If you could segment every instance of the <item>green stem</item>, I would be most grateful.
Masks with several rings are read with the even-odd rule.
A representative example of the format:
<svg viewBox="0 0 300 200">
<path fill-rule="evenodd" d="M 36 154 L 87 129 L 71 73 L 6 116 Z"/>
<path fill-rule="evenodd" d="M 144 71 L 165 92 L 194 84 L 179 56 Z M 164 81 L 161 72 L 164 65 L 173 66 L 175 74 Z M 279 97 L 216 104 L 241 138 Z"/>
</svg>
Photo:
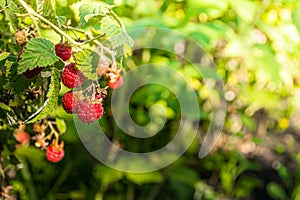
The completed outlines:
<svg viewBox="0 0 300 200">
<path fill-rule="evenodd" d="M 61 35 L 63 36 L 73 44 L 77 46 L 83 45 L 81 43 L 77 42 L 69 36 L 63 31 L 58 27 L 42 16 L 35 12 L 32 8 L 27 5 L 27 3 L 22 0 L 18 0 L 21 5 L 26 9 L 29 14 L 39 19 L 50 26 L 51 27 L 57 32 Z"/>
</svg>

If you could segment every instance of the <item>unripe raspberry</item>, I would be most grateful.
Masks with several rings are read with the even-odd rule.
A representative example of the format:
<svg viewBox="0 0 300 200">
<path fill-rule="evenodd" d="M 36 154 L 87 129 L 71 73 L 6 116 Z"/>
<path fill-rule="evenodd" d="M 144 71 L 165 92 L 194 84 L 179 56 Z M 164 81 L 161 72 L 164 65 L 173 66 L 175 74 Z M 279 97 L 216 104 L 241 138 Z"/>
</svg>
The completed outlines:
<svg viewBox="0 0 300 200">
<path fill-rule="evenodd" d="M 21 30 L 17 32 L 14 36 L 14 38 L 17 44 L 21 45 L 26 43 L 27 39 L 26 38 L 26 32 L 23 30 Z"/>
<path fill-rule="evenodd" d="M 87 124 L 94 122 L 101 118 L 103 114 L 103 109 L 102 104 L 97 102 L 98 103 L 90 103 L 83 101 L 85 102 L 81 102 L 78 111 L 78 116 L 81 121 Z"/>
<path fill-rule="evenodd" d="M 56 55 L 62 59 L 64 61 L 65 61 L 69 60 L 72 54 L 72 49 L 67 42 L 63 43 L 60 43 L 55 45 L 55 49 Z"/>
<path fill-rule="evenodd" d="M 30 142 L 31 137 L 30 136 L 27 132 L 20 130 L 18 131 L 16 131 L 14 135 L 15 139 L 21 144 L 25 144 Z"/>
<path fill-rule="evenodd" d="M 66 87 L 70 88 L 79 87 L 83 84 L 85 80 L 85 76 L 77 69 L 76 70 L 75 65 L 76 64 L 72 63 L 65 66 L 62 76 L 62 82 Z"/>
<path fill-rule="evenodd" d="M 110 80 L 107 82 L 107 84 L 110 88 L 115 89 L 116 89 L 122 86 L 123 84 L 123 78 L 120 74 L 116 79 Z"/>
</svg>

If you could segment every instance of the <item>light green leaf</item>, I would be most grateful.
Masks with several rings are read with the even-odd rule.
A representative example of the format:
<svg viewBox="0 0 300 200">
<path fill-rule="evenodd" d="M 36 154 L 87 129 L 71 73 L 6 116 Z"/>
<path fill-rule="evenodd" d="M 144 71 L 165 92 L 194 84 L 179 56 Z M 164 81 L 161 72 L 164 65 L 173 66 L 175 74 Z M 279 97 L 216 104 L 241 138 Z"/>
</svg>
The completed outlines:
<svg viewBox="0 0 300 200">
<path fill-rule="evenodd" d="M 250 23 L 254 20 L 256 13 L 257 9 L 258 11 L 258 6 L 257 2 L 252 1 L 248 0 L 238 0 L 240 1 L 233 0 L 229 0 L 230 4 L 232 8 L 237 14 L 240 17 L 246 22 Z"/>
<path fill-rule="evenodd" d="M 84 50 L 75 54 L 76 60 L 76 66 L 85 76 L 87 78 L 91 80 L 97 80 L 98 77 L 93 68 L 92 62 L 93 60 L 92 52 L 85 50 Z"/>
<path fill-rule="evenodd" d="M 80 6 L 79 11 L 79 15 L 82 27 L 83 26 L 91 19 L 91 18 L 99 16 L 104 16 L 108 14 L 110 12 L 109 7 L 106 3 L 100 2 L 91 2 L 93 3 L 84 4 Z"/>
<path fill-rule="evenodd" d="M 10 54 L 9 52 L 3 52 L 1 53 L 0 54 L 0 61 L 4 60 L 8 58 Z"/>
<path fill-rule="evenodd" d="M 44 8 L 45 1 L 43 0 L 36 0 L 36 11 L 41 14 Z"/>
<path fill-rule="evenodd" d="M 293 21 L 298 30 L 299 34 L 300 32 L 300 7 L 299 7 L 293 12 L 292 17 Z"/>
<path fill-rule="evenodd" d="M 113 49 L 114 49 L 120 46 L 125 46 L 123 45 L 127 44 L 132 47 L 133 45 L 133 39 L 129 36 L 125 30 L 123 30 L 114 18 L 110 16 L 106 16 L 102 18 L 100 22 L 100 32 L 104 33 L 108 38 L 111 43 Z"/>
<path fill-rule="evenodd" d="M 1 110 L 12 111 L 11 107 L 10 107 L 7 105 L 1 102 L 0 103 L 0 108 L 3 109 Z"/>
<path fill-rule="evenodd" d="M 10 73 L 11 68 L 14 63 L 14 62 L 7 60 L 6 60 L 4 65 L 6 68 L 6 77 L 8 77 Z"/>
<path fill-rule="evenodd" d="M 47 95 L 47 99 L 42 107 L 41 107 L 32 115 L 25 121 L 22 123 L 32 123 L 38 120 L 43 119 L 53 111 L 57 104 L 59 91 L 60 91 L 60 73 L 58 69 L 54 68 L 52 70 L 51 81 Z"/>
<path fill-rule="evenodd" d="M 56 118 L 56 125 L 58 130 L 60 134 L 64 134 L 65 133 L 67 128 L 66 124 L 64 120 L 59 118 Z"/>
<path fill-rule="evenodd" d="M 6 17 L 9 23 L 14 30 L 17 30 L 17 24 L 18 22 L 14 12 L 9 8 L 4 7 L 6 8 L 3 9 Z"/>
<path fill-rule="evenodd" d="M 44 38 L 34 38 L 27 43 L 26 46 L 25 50 L 21 56 L 21 60 L 19 62 L 18 73 L 20 74 L 24 72 L 28 69 L 33 69 L 38 66 L 43 67 L 47 66 L 52 65 L 60 59 L 55 55 L 54 45 L 51 41 Z"/>
<path fill-rule="evenodd" d="M 152 172 L 148 173 L 139 174 L 133 173 L 127 173 L 125 174 L 127 178 L 128 179 L 134 183 L 140 185 L 148 183 L 158 183 L 163 181 L 163 176 L 158 172 Z"/>
<path fill-rule="evenodd" d="M 0 7 L 3 7 L 1 8 L 5 7 L 6 4 L 6 0 L 0 0 Z"/>
</svg>

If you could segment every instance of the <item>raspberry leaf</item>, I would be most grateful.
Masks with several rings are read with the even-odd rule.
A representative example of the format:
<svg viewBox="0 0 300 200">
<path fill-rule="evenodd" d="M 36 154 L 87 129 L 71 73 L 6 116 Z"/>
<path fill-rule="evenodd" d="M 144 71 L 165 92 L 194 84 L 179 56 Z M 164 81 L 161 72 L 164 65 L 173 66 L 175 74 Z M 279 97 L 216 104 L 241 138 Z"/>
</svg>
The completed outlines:
<svg viewBox="0 0 300 200">
<path fill-rule="evenodd" d="M 56 56 L 54 48 L 54 44 L 49 40 L 42 38 L 33 38 L 35 39 L 30 40 L 26 45 L 25 51 L 23 52 L 21 56 L 21 60 L 19 62 L 18 73 L 20 74 L 24 72 L 28 69 L 33 69 L 37 67 L 37 66 L 44 67 L 51 65 L 52 65 L 60 59 Z"/>
<path fill-rule="evenodd" d="M 92 52 L 84 50 L 75 54 L 76 60 L 76 66 L 81 73 L 83 73 L 83 74 L 87 79 L 92 80 L 97 80 L 97 74 L 95 73 L 95 69 L 94 69 L 92 64 L 93 60 Z"/>
<path fill-rule="evenodd" d="M 42 107 L 41 107 L 33 114 L 26 120 L 22 123 L 32 123 L 38 120 L 43 119 L 48 115 L 52 113 L 53 110 L 56 106 L 58 101 L 58 97 L 60 89 L 60 73 L 58 69 L 54 68 L 52 70 L 51 81 L 47 95 L 47 99 L 44 103 Z"/>
<path fill-rule="evenodd" d="M 106 3 L 100 2 L 94 2 L 92 3 L 86 3 L 81 5 L 79 9 L 79 15 L 82 28 L 83 27 L 87 24 L 89 20 L 95 17 L 102 16 L 109 14 L 110 10 L 109 11 L 109 7 Z"/>
<path fill-rule="evenodd" d="M 121 28 L 120 24 L 111 16 L 106 16 L 102 18 L 100 22 L 100 32 L 105 34 L 108 38 L 108 39 L 111 43 L 112 48 L 115 49 L 126 44 L 129 46 L 133 46 L 133 39 L 129 36 L 125 30 Z"/>
<path fill-rule="evenodd" d="M 8 58 L 10 54 L 9 52 L 3 52 L 1 53 L 0 54 L 0 61 L 4 60 Z"/>
<path fill-rule="evenodd" d="M 6 3 L 5 1 L 1 1 L 0 3 L 0 7 L 4 12 L 7 19 L 10 23 L 11 27 L 15 30 L 17 30 L 18 26 L 18 22 L 17 18 L 15 14 L 18 13 L 20 13 L 20 10 L 19 10 L 17 5 L 12 1 L 9 1 L 8 5 L 6 7 Z"/>
</svg>

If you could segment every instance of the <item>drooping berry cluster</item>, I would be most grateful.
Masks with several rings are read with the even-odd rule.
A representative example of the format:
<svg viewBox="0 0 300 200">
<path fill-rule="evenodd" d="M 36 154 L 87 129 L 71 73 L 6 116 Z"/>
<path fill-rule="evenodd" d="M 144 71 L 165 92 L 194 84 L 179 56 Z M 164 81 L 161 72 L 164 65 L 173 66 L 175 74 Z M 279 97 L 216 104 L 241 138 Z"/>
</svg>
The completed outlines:
<svg viewBox="0 0 300 200">
<path fill-rule="evenodd" d="M 56 123 L 55 121 L 51 121 L 47 119 L 42 120 L 44 121 L 34 123 L 30 133 L 26 129 L 26 125 L 21 123 L 20 122 L 19 128 L 15 129 L 14 132 L 14 137 L 17 141 L 16 148 L 20 148 L 24 146 L 28 146 L 29 145 L 31 140 L 35 141 L 35 146 L 41 149 L 46 151 L 46 158 L 48 161 L 56 163 L 62 160 L 64 156 L 64 142 L 59 142 L 59 137 L 61 133 L 59 132 L 57 126 L 55 129 Z"/>
<path fill-rule="evenodd" d="M 70 63 L 65 66 L 61 77 L 62 79 L 62 83 L 68 88 L 73 89 L 64 94 L 62 101 L 62 106 L 65 111 L 70 114 L 78 114 L 79 119 L 84 123 L 88 124 L 96 121 L 102 117 L 104 109 L 103 109 L 102 104 L 103 96 L 104 92 L 100 92 L 100 93 L 96 91 L 92 93 L 88 90 L 89 94 L 84 92 L 80 87 L 85 83 L 86 77 L 76 67 L 76 63 Z M 72 54 L 71 48 L 65 43 L 58 43 L 55 47 L 56 54 L 64 61 L 69 60 Z M 92 85 L 88 87 L 88 89 L 95 90 L 95 85 Z M 96 87 L 99 89 L 99 86 Z"/>
</svg>

